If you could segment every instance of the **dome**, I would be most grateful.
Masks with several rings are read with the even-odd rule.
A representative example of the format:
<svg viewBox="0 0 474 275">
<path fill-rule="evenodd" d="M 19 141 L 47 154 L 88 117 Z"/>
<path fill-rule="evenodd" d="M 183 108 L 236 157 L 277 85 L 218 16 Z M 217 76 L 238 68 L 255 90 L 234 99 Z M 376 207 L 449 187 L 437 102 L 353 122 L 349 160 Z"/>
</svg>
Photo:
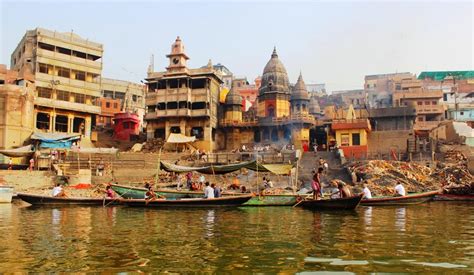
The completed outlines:
<svg viewBox="0 0 474 275">
<path fill-rule="evenodd" d="M 291 96 L 291 100 L 302 100 L 309 101 L 309 94 L 307 91 L 306 86 L 303 80 L 301 72 L 300 74 L 296 84 L 295 85 L 292 90 Z"/>
<path fill-rule="evenodd" d="M 239 93 L 236 92 L 233 86 L 227 95 L 226 94 L 225 103 L 227 105 L 238 105 L 242 106 L 242 102 L 243 100 Z"/>
<path fill-rule="evenodd" d="M 313 97 L 310 98 L 309 107 L 309 113 L 312 114 L 317 114 L 321 113 L 321 109 L 319 104 L 317 98 L 313 96 Z"/>
<path fill-rule="evenodd" d="M 267 92 L 280 92 L 289 93 L 289 84 L 287 72 L 283 64 L 279 59 L 277 54 L 276 49 L 274 49 L 270 59 L 266 65 L 264 69 L 261 81 L 261 86 L 259 90 L 259 95 Z"/>
</svg>

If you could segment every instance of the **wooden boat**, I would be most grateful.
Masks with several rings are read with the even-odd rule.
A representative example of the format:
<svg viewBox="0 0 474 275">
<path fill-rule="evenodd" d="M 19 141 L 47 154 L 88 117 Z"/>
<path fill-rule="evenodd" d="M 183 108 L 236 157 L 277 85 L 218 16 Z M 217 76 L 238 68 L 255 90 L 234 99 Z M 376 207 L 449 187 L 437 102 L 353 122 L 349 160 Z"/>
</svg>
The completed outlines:
<svg viewBox="0 0 474 275">
<path fill-rule="evenodd" d="M 1 186 L 0 184 L 0 203 L 11 203 L 13 194 L 13 187 L 7 186 Z"/>
<path fill-rule="evenodd" d="M 426 202 L 432 200 L 435 195 L 439 194 L 439 191 L 432 191 L 430 192 L 418 193 L 414 194 L 410 194 L 406 196 L 394 197 L 375 197 L 371 199 L 365 199 L 361 201 L 361 205 L 368 206 L 392 206 L 418 204 Z"/>
<path fill-rule="evenodd" d="M 289 195 L 282 194 L 280 195 L 274 195 L 256 196 L 244 203 L 244 206 L 291 206 L 295 204 L 299 195 L 287 194 Z M 147 190 L 145 188 L 126 186 L 122 185 L 112 184 L 111 187 L 117 194 L 126 199 L 143 199 Z M 204 198 L 204 192 L 196 191 L 183 191 L 160 189 L 158 189 L 154 192 L 169 199 L 194 198 Z M 223 197 L 240 195 L 242 193 L 227 193 L 225 192 L 221 194 Z"/>
<path fill-rule="evenodd" d="M 123 185 L 111 184 L 112 190 L 122 197 L 126 199 L 144 199 L 147 189 L 138 187 L 127 186 Z M 159 195 L 163 196 L 169 199 L 192 198 L 204 198 L 204 192 L 200 191 L 183 191 L 162 189 L 158 189 L 153 191 Z"/>
<path fill-rule="evenodd" d="M 136 207 L 200 207 L 220 207 L 239 206 L 251 199 L 253 195 L 242 195 L 240 196 L 231 196 L 216 198 L 209 199 L 203 198 L 196 198 L 168 199 L 158 199 L 154 200 L 136 199 L 123 199 L 119 201 L 127 206 Z"/>
<path fill-rule="evenodd" d="M 313 199 L 309 200 L 305 200 L 301 201 L 298 205 L 304 208 L 315 210 L 353 210 L 358 206 L 362 199 L 362 195 L 347 198 L 328 199 L 314 200 Z"/>
<path fill-rule="evenodd" d="M 436 194 L 433 200 L 438 201 L 470 201 L 474 202 L 474 194 L 465 194 L 461 195 L 457 194 Z"/>
<path fill-rule="evenodd" d="M 298 195 L 288 194 L 279 194 L 277 195 L 265 195 L 252 197 L 250 200 L 243 204 L 243 206 L 290 206 L 294 205 L 297 201 Z"/>
<path fill-rule="evenodd" d="M 116 205 L 120 203 L 120 199 L 102 198 L 75 197 L 56 197 L 40 195 L 21 193 L 17 193 L 18 198 L 33 205 L 49 205 L 53 206 L 62 205 L 82 205 L 97 206 Z"/>
</svg>

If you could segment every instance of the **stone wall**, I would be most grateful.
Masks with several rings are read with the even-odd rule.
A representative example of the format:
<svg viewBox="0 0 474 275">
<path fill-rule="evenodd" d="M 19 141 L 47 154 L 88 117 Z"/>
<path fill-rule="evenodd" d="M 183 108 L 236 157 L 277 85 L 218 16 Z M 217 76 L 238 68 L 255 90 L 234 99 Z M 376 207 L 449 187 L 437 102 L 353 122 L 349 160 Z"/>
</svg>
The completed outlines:
<svg viewBox="0 0 474 275">
<path fill-rule="evenodd" d="M 412 130 L 397 130 L 395 131 L 373 131 L 369 133 L 367 138 L 368 144 L 368 151 L 369 155 L 379 153 L 389 153 L 392 148 L 399 152 L 406 152 L 407 148 L 407 140 L 411 131 Z"/>
</svg>

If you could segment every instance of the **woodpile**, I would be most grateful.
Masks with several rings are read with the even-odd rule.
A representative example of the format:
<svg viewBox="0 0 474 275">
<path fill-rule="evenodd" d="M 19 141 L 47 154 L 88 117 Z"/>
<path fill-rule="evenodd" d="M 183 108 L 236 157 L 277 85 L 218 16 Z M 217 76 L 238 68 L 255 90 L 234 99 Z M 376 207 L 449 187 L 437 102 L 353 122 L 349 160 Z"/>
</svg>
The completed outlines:
<svg viewBox="0 0 474 275">
<path fill-rule="evenodd" d="M 153 152 L 157 152 L 163 147 L 164 143 L 165 142 L 161 139 L 149 139 L 151 140 L 147 140 L 143 145 L 141 152 L 148 153 Z"/>
<path fill-rule="evenodd" d="M 376 160 L 354 163 L 348 165 L 349 172 L 358 174 L 362 179 L 367 181 L 369 188 L 374 196 L 381 195 L 388 195 L 393 194 L 394 187 L 398 182 L 402 183 L 408 192 L 422 192 L 436 190 L 443 188 L 444 192 L 454 194 L 465 194 L 474 193 L 474 176 L 470 174 L 467 168 L 467 157 L 459 151 L 450 150 L 445 154 L 445 162 L 439 163 L 437 168 L 432 168 L 411 162 Z"/>
</svg>

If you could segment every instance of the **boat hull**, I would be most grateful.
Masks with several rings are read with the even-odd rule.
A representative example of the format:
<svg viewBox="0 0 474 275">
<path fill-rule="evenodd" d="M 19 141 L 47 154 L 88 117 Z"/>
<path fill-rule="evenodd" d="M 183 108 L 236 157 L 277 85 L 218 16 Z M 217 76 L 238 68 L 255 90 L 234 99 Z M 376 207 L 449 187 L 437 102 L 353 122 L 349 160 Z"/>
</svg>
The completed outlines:
<svg viewBox="0 0 474 275">
<path fill-rule="evenodd" d="M 474 194 L 467 194 L 463 195 L 453 194 L 437 194 L 433 199 L 433 200 L 438 201 L 470 201 L 474 202 Z"/>
<path fill-rule="evenodd" d="M 256 196 L 252 198 L 243 205 L 244 206 L 290 206 L 294 205 L 297 201 L 298 196 L 296 195 L 267 195 L 263 196 Z"/>
<path fill-rule="evenodd" d="M 435 195 L 440 193 L 437 191 L 431 191 L 433 192 L 428 192 L 417 194 L 399 197 L 384 197 L 368 199 L 361 200 L 361 205 L 366 206 L 396 206 L 407 205 L 420 204 L 432 200 Z"/>
<path fill-rule="evenodd" d="M 297 200 L 298 195 L 267 195 L 263 196 L 257 196 L 253 197 L 243 205 L 246 206 L 291 206 L 295 204 Z M 127 186 L 112 184 L 111 187 L 117 194 L 126 199 L 144 199 L 147 190 L 144 188 Z M 159 189 L 154 192 L 169 199 L 196 198 L 204 198 L 204 192 L 183 191 L 167 190 Z M 235 196 L 237 193 L 222 193 L 223 197 L 231 196 Z"/>
<path fill-rule="evenodd" d="M 0 203 L 11 203 L 13 195 L 13 187 L 7 186 L 0 186 Z"/>
<path fill-rule="evenodd" d="M 173 200 L 167 199 L 147 200 L 143 199 L 122 199 L 120 202 L 128 206 L 133 207 L 161 208 L 180 208 L 184 207 L 195 208 L 220 207 L 226 207 L 239 206 L 252 198 L 252 195 L 241 196 L 223 197 L 210 199 L 196 198 L 191 198 L 177 199 Z"/>
<path fill-rule="evenodd" d="M 333 199 L 311 200 L 305 200 L 297 204 L 302 207 L 307 209 L 318 210 L 352 210 L 356 208 L 359 204 L 361 202 L 362 196 L 354 196 L 356 197 L 345 198 Z"/>
<path fill-rule="evenodd" d="M 48 205 L 52 206 L 65 205 L 74 205 L 97 206 L 102 206 L 115 205 L 119 204 L 119 199 L 101 198 L 92 198 L 70 197 L 55 197 L 38 195 L 22 193 L 18 193 L 17 196 L 22 200 L 33 205 L 41 205 L 45 206 Z"/>
</svg>

